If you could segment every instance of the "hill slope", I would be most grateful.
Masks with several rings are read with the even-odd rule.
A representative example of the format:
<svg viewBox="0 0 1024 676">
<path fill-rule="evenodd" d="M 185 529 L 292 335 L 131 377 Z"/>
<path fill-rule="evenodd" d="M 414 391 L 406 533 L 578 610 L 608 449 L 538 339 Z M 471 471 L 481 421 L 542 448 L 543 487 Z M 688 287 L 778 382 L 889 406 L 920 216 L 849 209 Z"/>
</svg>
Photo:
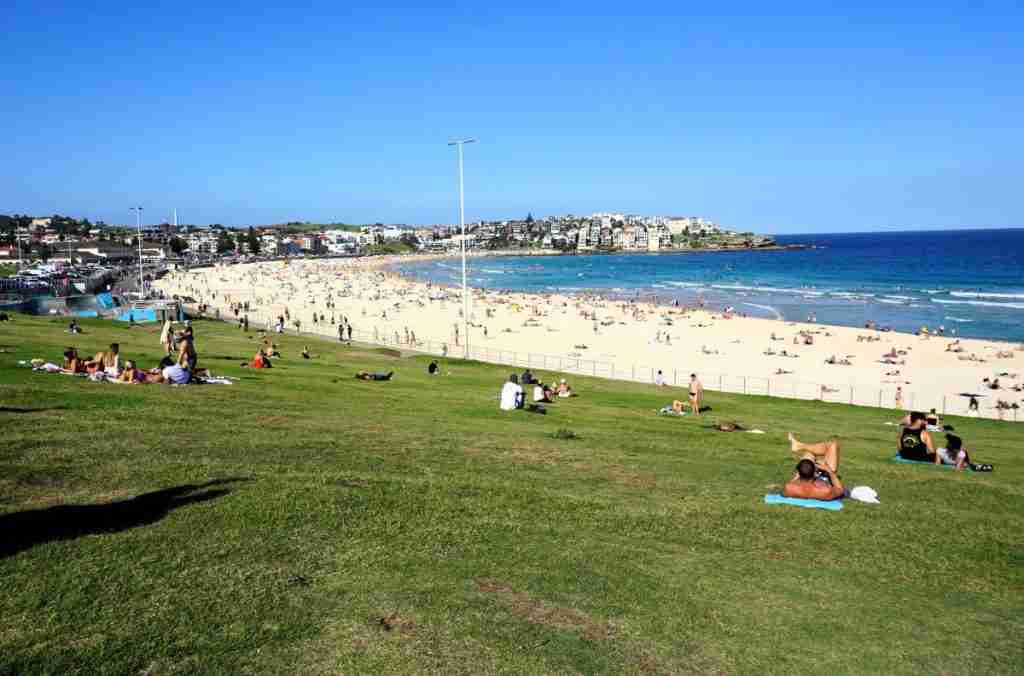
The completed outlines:
<svg viewBox="0 0 1024 676">
<path fill-rule="evenodd" d="M 314 360 L 296 359 L 306 340 L 285 336 L 273 370 L 240 369 L 257 342 L 226 323 L 196 322 L 201 365 L 238 379 L 234 386 L 120 386 L 33 372 L 16 362 L 39 356 L 56 362 L 65 343 L 92 353 L 117 340 L 126 356 L 152 366 L 160 354 L 157 329 L 85 320 L 85 335 L 67 335 L 62 321 L 18 316 L 0 326 L 0 580 L 0 673 L 352 673 L 793 672 L 1014 673 L 1024 668 L 1024 505 L 1018 456 L 1024 428 L 1008 423 L 950 418 L 978 457 L 997 466 L 992 474 L 970 474 L 892 463 L 895 413 L 811 402 L 708 393 L 711 410 L 702 419 L 657 417 L 655 411 L 683 391 L 584 378 L 572 382 L 582 396 L 550 405 L 546 416 L 498 411 L 496 399 L 506 368 L 448 360 L 440 377 L 426 375 L 427 359 L 367 348 L 309 341 Z M 842 513 L 764 506 L 762 495 L 779 489 L 792 470 L 784 435 L 791 430 L 810 441 L 838 433 L 843 443 L 843 481 L 877 488 L 882 505 L 846 504 Z M 722 433 L 705 428 L 713 420 L 738 420 L 767 434 Z M 361 368 L 396 372 L 391 382 L 357 382 L 351 374 Z"/>
</svg>

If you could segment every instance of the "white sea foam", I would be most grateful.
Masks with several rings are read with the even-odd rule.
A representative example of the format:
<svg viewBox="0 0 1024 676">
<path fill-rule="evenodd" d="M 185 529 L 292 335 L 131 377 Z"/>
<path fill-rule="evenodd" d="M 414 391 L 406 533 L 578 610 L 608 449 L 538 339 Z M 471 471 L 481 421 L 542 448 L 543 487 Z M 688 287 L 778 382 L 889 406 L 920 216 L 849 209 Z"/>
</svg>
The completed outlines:
<svg viewBox="0 0 1024 676">
<path fill-rule="evenodd" d="M 884 298 L 877 299 L 879 303 L 889 304 L 902 305 L 906 304 L 905 301 L 899 300 L 889 299 L 882 297 Z"/>
<path fill-rule="evenodd" d="M 666 284 L 673 286 L 686 288 L 695 287 L 702 287 L 706 285 L 704 283 L 694 282 L 671 281 Z"/>
<path fill-rule="evenodd" d="M 951 296 L 965 298 L 986 298 L 1009 299 L 1024 299 L 1024 294 L 1002 293 L 972 292 L 959 292 L 955 291 L 950 293 Z"/>
<path fill-rule="evenodd" d="M 712 284 L 710 288 L 733 291 L 752 291 L 774 293 L 785 293 L 802 295 L 807 296 L 823 296 L 825 292 L 813 291 L 813 290 L 794 288 L 786 288 L 759 286 L 750 286 L 735 284 Z"/>
<path fill-rule="evenodd" d="M 962 323 L 972 323 L 976 320 L 969 319 L 950 316 L 945 316 L 944 319 L 947 320 Z"/>
<path fill-rule="evenodd" d="M 932 299 L 935 303 L 947 304 L 979 306 L 1012 309 L 1019 309 L 1024 310 L 1024 304 L 1020 303 L 1002 303 L 985 301 L 969 300 L 954 300 Z"/>
<path fill-rule="evenodd" d="M 911 301 L 916 299 L 914 297 L 899 295 L 884 295 L 883 298 L 901 301 Z"/>
</svg>

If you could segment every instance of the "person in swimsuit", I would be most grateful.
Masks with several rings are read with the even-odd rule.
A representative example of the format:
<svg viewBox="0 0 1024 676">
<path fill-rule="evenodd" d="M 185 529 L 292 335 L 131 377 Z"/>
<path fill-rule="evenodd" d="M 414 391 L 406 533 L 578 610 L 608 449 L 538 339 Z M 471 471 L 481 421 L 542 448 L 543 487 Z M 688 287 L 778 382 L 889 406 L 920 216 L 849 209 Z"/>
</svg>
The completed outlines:
<svg viewBox="0 0 1024 676">
<path fill-rule="evenodd" d="M 782 493 L 787 497 L 820 500 L 834 500 L 845 496 L 845 489 L 834 470 L 826 466 L 817 466 L 812 460 L 804 458 L 798 462 L 795 474 L 785 486 Z"/>
<path fill-rule="evenodd" d="M 692 413 L 695 415 L 700 415 L 700 401 L 703 389 L 701 383 L 695 374 L 691 374 L 689 386 L 689 396 Z"/>
<path fill-rule="evenodd" d="M 826 442 L 812 443 L 799 442 L 793 434 L 789 432 L 788 436 L 791 446 L 791 452 L 799 458 L 809 460 L 820 468 L 827 468 L 834 472 L 838 472 L 840 452 L 840 446 L 838 438 L 833 438 Z"/>
</svg>

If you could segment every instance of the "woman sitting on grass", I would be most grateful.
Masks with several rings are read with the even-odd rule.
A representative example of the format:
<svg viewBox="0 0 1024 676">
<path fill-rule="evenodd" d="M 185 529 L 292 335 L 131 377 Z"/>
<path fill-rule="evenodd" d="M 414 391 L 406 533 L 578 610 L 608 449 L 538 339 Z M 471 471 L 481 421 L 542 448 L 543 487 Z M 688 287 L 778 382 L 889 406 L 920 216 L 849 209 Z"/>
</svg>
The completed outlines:
<svg viewBox="0 0 1024 676">
<path fill-rule="evenodd" d="M 977 472 L 988 471 L 992 471 L 993 467 L 991 464 L 986 464 L 972 463 L 968 452 L 963 448 L 962 440 L 959 436 L 946 432 L 946 446 L 936 449 L 936 458 L 943 464 L 952 466 L 958 471 L 967 468 Z"/>
<path fill-rule="evenodd" d="M 264 350 L 260 349 L 254 356 L 247 366 L 251 368 L 257 369 L 272 368 L 270 357 L 265 355 Z"/>
<path fill-rule="evenodd" d="M 72 374 L 83 374 L 87 373 L 87 368 L 85 362 L 78 356 L 76 348 L 68 347 L 64 353 L 64 362 L 62 372 Z"/>
</svg>

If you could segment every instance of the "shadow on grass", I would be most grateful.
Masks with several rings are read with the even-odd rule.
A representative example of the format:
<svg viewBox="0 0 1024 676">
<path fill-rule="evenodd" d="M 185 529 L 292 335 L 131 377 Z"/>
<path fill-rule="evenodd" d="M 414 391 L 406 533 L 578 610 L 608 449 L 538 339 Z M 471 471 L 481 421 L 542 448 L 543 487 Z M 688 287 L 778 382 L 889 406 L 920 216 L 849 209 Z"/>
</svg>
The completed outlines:
<svg viewBox="0 0 1024 676">
<path fill-rule="evenodd" d="M 154 523 L 162 519 L 172 510 L 186 505 L 212 500 L 230 493 L 229 489 L 204 490 L 212 487 L 251 479 L 241 478 L 211 480 L 203 484 L 188 484 L 143 494 L 131 499 L 95 505 L 64 505 L 14 513 L 0 517 L 0 559 L 14 555 L 37 545 L 53 541 L 74 539 L 85 535 L 117 532 Z"/>
<path fill-rule="evenodd" d="M 42 407 L 33 408 L 29 407 L 18 407 L 0 406 L 0 412 L 7 413 L 35 413 L 52 411 L 67 410 L 68 406 Z"/>
</svg>

